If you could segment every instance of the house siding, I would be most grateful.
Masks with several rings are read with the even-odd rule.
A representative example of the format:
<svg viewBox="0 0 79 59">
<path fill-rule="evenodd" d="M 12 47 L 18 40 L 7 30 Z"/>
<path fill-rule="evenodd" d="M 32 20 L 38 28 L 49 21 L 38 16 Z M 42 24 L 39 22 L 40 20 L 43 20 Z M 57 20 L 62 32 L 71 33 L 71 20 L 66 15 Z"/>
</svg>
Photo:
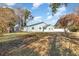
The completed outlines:
<svg viewBox="0 0 79 59">
<path fill-rule="evenodd" d="M 31 26 L 26 27 L 25 26 L 24 31 L 31 32 L 43 32 L 43 27 L 47 24 L 42 23 L 42 24 Z M 34 27 L 34 29 L 31 28 Z"/>
<path fill-rule="evenodd" d="M 24 30 L 22 31 L 33 32 L 65 32 L 65 30 L 63 29 L 55 29 L 53 25 L 48 25 L 44 23 L 38 23 L 40 24 L 36 24 L 24 27 Z M 67 31 L 69 32 L 68 29 Z"/>
<path fill-rule="evenodd" d="M 52 25 L 48 26 L 44 31 L 45 32 L 53 32 L 53 28 L 54 29 Z"/>
</svg>

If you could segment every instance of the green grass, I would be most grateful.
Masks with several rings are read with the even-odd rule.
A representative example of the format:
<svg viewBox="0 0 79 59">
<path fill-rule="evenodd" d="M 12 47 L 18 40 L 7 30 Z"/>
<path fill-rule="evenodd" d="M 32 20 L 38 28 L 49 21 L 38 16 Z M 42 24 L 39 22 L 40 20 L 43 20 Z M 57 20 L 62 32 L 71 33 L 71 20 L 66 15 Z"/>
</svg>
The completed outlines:
<svg viewBox="0 0 79 59">
<path fill-rule="evenodd" d="M 50 34 L 54 34 L 53 33 L 41 32 L 17 32 L 15 33 L 5 33 L 1 36 L 0 37 L 0 42 L 8 41 L 11 40 L 15 40 L 19 38 L 20 37 L 25 37 L 23 36 L 28 37 L 30 36 L 28 35 L 36 36 L 40 38 Z"/>
<path fill-rule="evenodd" d="M 5 33 L 1 36 L 0 37 L 0 42 L 9 41 L 10 40 L 14 40 L 18 39 L 18 38 L 23 36 L 24 38 L 24 36 L 27 37 L 30 35 L 33 35 L 34 37 L 34 35 L 40 38 L 46 36 L 46 35 L 50 35 L 53 34 L 54 35 L 58 33 L 51 32 L 47 33 L 48 32 L 17 32 L 15 33 Z"/>
<path fill-rule="evenodd" d="M 43 32 L 17 32 L 15 33 L 5 33 L 1 36 L 0 37 L 0 42 L 10 41 L 11 40 L 15 40 L 21 37 L 29 37 L 31 35 L 32 36 L 36 36 L 40 38 L 50 34 L 47 33 L 47 34 Z"/>
<path fill-rule="evenodd" d="M 16 40 L 18 36 L 26 35 L 30 33 L 22 32 L 18 32 L 16 33 L 8 33 L 2 34 L 4 35 L 0 37 L 0 42 L 2 42 L 12 40 Z"/>
</svg>

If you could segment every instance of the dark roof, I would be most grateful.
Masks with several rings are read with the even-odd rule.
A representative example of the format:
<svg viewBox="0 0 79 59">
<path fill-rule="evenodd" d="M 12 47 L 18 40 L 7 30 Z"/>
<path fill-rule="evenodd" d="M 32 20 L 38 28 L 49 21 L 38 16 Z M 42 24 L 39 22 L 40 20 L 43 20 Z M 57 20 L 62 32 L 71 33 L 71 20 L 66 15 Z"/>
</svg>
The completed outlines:
<svg viewBox="0 0 79 59">
<path fill-rule="evenodd" d="M 44 23 L 44 22 L 39 22 L 41 23 L 37 23 L 30 25 L 26 26 L 26 27 L 35 26 L 33 25 L 38 25 Z M 46 24 L 47 23 L 45 23 L 45 24 Z"/>
</svg>

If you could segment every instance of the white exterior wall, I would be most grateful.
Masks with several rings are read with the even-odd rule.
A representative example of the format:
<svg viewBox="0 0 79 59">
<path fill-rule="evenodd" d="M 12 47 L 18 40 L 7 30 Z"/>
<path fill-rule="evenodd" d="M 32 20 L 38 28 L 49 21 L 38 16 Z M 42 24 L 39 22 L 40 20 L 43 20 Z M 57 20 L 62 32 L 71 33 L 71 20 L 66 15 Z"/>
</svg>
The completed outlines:
<svg viewBox="0 0 79 59">
<path fill-rule="evenodd" d="M 43 28 L 39 29 L 39 26 L 33 26 L 34 28 L 33 30 L 32 27 L 26 27 L 28 28 L 28 32 L 42 32 L 43 30 Z"/>
<path fill-rule="evenodd" d="M 25 26 L 24 31 L 31 32 L 43 32 L 43 27 L 47 24 L 42 23 L 42 24 L 32 26 L 28 27 L 26 27 Z M 31 28 L 34 27 L 34 29 Z M 41 28 L 41 29 L 38 28 L 42 27 Z"/>
<path fill-rule="evenodd" d="M 52 25 L 47 27 L 48 28 L 44 29 L 44 31 L 43 30 L 43 27 L 47 24 L 41 23 L 43 24 L 40 24 L 28 27 L 24 27 L 24 30 L 22 31 L 32 32 L 64 32 L 66 31 L 63 29 L 55 29 Z M 34 29 L 31 28 L 34 27 Z M 38 28 L 42 27 L 41 28 L 41 29 Z M 68 29 L 67 32 L 69 32 Z"/>
<path fill-rule="evenodd" d="M 64 32 L 64 29 L 53 29 L 53 32 Z"/>
<path fill-rule="evenodd" d="M 53 28 L 54 30 L 53 26 L 49 26 L 43 31 L 46 32 L 53 32 Z"/>
</svg>

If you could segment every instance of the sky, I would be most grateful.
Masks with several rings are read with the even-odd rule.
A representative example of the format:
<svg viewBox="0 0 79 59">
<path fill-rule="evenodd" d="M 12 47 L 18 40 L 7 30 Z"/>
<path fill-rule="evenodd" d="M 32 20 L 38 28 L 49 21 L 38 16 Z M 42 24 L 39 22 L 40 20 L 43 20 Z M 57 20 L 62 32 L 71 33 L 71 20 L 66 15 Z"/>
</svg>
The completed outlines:
<svg viewBox="0 0 79 59">
<path fill-rule="evenodd" d="M 28 21 L 28 25 L 34 24 L 35 23 L 44 22 L 48 24 L 54 25 L 58 20 L 60 17 L 66 14 L 73 13 L 75 8 L 78 7 L 79 7 L 79 4 L 77 3 L 68 3 L 68 6 L 67 7 L 63 6 L 60 6 L 57 10 L 56 14 L 52 15 L 51 8 L 50 8 L 48 3 L 7 3 L 7 5 L 13 8 L 25 8 L 31 11 L 31 12 L 34 17 L 34 19 L 30 21 Z"/>
</svg>

